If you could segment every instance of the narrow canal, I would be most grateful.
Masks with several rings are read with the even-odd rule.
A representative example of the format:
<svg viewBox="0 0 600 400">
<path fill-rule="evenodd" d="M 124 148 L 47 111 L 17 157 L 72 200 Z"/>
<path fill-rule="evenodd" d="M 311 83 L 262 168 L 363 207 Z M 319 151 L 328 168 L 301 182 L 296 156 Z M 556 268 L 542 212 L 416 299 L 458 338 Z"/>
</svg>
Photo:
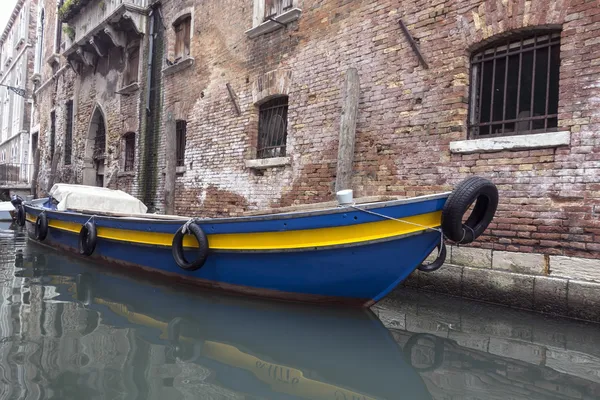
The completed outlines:
<svg viewBox="0 0 600 400">
<path fill-rule="evenodd" d="M 0 399 L 363 399 L 600 399 L 600 326 L 519 311 L 442 296 L 401 290 L 369 311 L 308 307 L 217 295 L 138 276 L 134 278 L 122 272 L 72 258 L 27 241 L 25 233 L 10 224 L 0 224 Z"/>
</svg>

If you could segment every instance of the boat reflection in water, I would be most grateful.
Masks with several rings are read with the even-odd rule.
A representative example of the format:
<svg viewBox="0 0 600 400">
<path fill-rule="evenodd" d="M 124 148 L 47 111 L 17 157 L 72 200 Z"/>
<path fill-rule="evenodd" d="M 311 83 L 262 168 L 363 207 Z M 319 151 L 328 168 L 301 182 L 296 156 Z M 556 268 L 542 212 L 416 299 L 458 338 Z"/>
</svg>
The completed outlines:
<svg viewBox="0 0 600 400">
<path fill-rule="evenodd" d="M 40 334 L 27 340 L 39 343 L 34 357 L 29 357 L 29 362 L 37 364 L 40 393 L 46 392 L 46 398 L 131 398 L 158 399 L 199 398 L 232 399 L 403 399 L 418 400 L 431 398 L 420 376 L 405 358 L 402 349 L 376 316 L 368 310 L 326 308 L 271 302 L 203 293 L 199 294 L 197 289 L 163 286 L 118 274 L 110 274 L 64 257 L 45 252 L 45 261 L 38 255 L 33 269 L 31 257 L 26 255 L 17 263 L 24 268 L 17 273 L 44 286 L 45 309 L 52 311 L 38 317 L 39 327 L 28 326 L 24 336 Z"/>
</svg>

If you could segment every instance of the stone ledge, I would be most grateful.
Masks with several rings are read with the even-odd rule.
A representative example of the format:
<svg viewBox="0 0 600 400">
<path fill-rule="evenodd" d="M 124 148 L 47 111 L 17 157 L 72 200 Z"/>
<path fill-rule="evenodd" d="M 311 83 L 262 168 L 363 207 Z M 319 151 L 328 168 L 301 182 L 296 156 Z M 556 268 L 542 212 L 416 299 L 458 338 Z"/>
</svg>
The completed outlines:
<svg viewBox="0 0 600 400">
<path fill-rule="evenodd" d="M 119 172 L 117 176 L 120 178 L 123 177 L 135 177 L 135 171 L 121 171 L 123 172 Z"/>
<path fill-rule="evenodd" d="M 485 268 L 492 268 L 492 250 L 488 249 L 475 248 L 471 247 L 465 247 L 451 246 L 451 257 L 450 259 L 452 264 L 472 267 Z"/>
<path fill-rule="evenodd" d="M 288 24 L 300 18 L 302 14 L 302 10 L 298 8 L 294 8 L 272 18 L 276 21 L 269 20 L 253 28 L 246 31 L 246 35 L 250 38 L 254 38 L 259 36 L 279 29 L 284 25 Z"/>
<path fill-rule="evenodd" d="M 547 273 L 547 267 L 548 269 L 546 258 L 543 254 L 511 252 L 505 251 L 493 251 L 492 264 L 492 268 L 505 271 L 535 275 L 542 275 Z"/>
<path fill-rule="evenodd" d="M 468 140 L 450 142 L 450 153 L 464 154 L 487 152 L 494 152 L 508 150 L 537 149 L 570 145 L 570 131 L 562 131 L 558 132 L 553 132 L 499 137 Z"/>
<path fill-rule="evenodd" d="M 257 159 L 249 160 L 245 160 L 245 164 L 246 168 L 257 169 L 264 169 L 276 167 L 286 166 L 291 164 L 291 157 L 275 157 L 273 158 Z"/>
<path fill-rule="evenodd" d="M 195 59 L 192 57 L 188 57 L 183 59 L 172 65 L 165 67 L 162 71 L 165 76 L 168 76 L 174 74 L 183 70 L 186 69 L 191 66 L 195 63 Z"/>
<path fill-rule="evenodd" d="M 139 90 L 139 83 L 137 82 L 135 82 L 133 83 L 121 88 L 114 93 L 118 94 L 130 94 L 135 92 Z"/>
<path fill-rule="evenodd" d="M 600 282 L 600 259 L 588 259 L 575 257 L 559 256 L 550 256 L 550 276 L 586 281 Z"/>
</svg>

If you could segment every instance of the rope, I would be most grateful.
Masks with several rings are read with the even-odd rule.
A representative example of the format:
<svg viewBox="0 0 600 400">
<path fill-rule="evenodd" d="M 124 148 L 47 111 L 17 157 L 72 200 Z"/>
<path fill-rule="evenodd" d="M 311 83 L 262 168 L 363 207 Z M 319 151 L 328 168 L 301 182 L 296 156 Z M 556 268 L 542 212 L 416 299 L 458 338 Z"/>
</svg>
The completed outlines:
<svg viewBox="0 0 600 400">
<path fill-rule="evenodd" d="M 194 218 L 191 218 L 183 225 L 182 229 L 182 233 L 185 234 L 189 231 L 189 226 L 196 221 L 195 220 Z"/>
<path fill-rule="evenodd" d="M 84 225 L 91 221 L 93 221 L 95 217 L 95 215 L 92 215 L 86 222 Z"/>
<path fill-rule="evenodd" d="M 445 237 L 441 228 L 434 228 L 420 224 L 392 217 L 372 211 L 364 209 L 359 207 L 354 204 L 348 206 L 357 210 L 386 219 L 411 225 L 420 227 L 426 230 L 435 231 L 440 233 L 440 243 L 438 253 L 438 257 L 441 253 Z"/>
</svg>

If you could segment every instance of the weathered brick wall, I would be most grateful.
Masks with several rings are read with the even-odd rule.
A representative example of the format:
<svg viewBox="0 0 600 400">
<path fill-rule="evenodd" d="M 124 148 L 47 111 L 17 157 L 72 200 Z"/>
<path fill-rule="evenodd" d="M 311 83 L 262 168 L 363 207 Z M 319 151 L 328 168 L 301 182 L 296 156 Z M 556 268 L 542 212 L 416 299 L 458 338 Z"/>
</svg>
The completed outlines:
<svg viewBox="0 0 600 400">
<path fill-rule="evenodd" d="M 60 65 L 53 70 L 49 64 L 44 62 L 40 89 L 37 94 L 33 125 L 40 124 L 39 144 L 41 152 L 40 185 L 41 190 L 46 190 L 52 159 L 49 151 L 50 129 L 50 116 L 53 109 L 56 113 L 56 148 L 61 147 L 62 153 L 55 182 L 75 183 L 84 184 L 83 171 L 85 163 L 86 146 L 93 146 L 93 141 L 88 140 L 91 122 L 96 109 L 100 109 L 105 122 L 106 132 L 106 154 L 104 174 L 105 186 L 126 191 L 134 196 L 138 196 L 138 183 L 135 172 L 138 168 L 138 140 L 140 125 L 143 90 L 139 90 L 126 96 L 115 93 L 122 88 L 125 59 L 122 48 L 112 47 L 106 56 L 98 59 L 96 65 L 84 67 L 76 73 L 67 63 L 64 57 L 60 57 Z M 45 0 L 46 21 L 44 40 L 45 60 L 54 53 L 56 4 L 51 0 Z M 122 173 L 124 168 L 124 145 L 123 134 L 133 131 L 136 135 L 136 155 L 134 173 Z M 64 165 L 65 136 L 67 127 L 66 106 L 68 100 L 73 100 L 74 114 L 72 137 L 72 165 Z M 140 50 L 140 67 L 139 82 L 145 82 L 144 54 L 146 47 L 143 43 Z M 53 79 L 53 72 L 60 71 Z"/>
<path fill-rule="evenodd" d="M 502 250 L 599 257 L 600 219 L 600 115 L 596 110 L 600 92 L 597 41 L 600 30 L 600 8 L 597 1 L 561 0 L 549 1 L 401 1 L 299 1 L 303 16 L 286 28 L 251 39 L 243 33 L 252 26 L 252 1 L 164 1 L 163 14 L 173 41 L 171 21 L 183 7 L 194 5 L 194 27 L 191 52 L 196 64 L 165 78 L 164 110 L 189 122 L 184 172 L 177 180 L 177 213 L 205 215 L 235 215 L 246 209 L 330 200 L 333 196 L 344 72 L 350 67 L 358 68 L 361 85 L 353 184 L 356 196 L 381 194 L 411 196 L 447 190 L 472 173 L 490 178 L 500 187 L 501 199 L 497 217 L 487 233 L 475 246 Z M 512 31 L 540 27 L 561 27 L 559 130 L 572 132 L 570 147 L 462 155 L 449 152 L 449 142 L 466 139 L 470 70 L 470 52 L 488 40 Z M 292 165 L 258 171 L 246 168 L 243 161 L 250 158 L 256 142 L 257 108 L 252 99 L 253 86 L 265 72 L 291 70 L 287 149 Z M 422 68 L 397 23 L 402 18 L 417 41 L 430 69 Z M 235 90 L 242 113 L 238 118 L 227 94 L 226 82 Z M 159 154 L 160 164 L 164 166 L 164 155 Z"/>
</svg>

